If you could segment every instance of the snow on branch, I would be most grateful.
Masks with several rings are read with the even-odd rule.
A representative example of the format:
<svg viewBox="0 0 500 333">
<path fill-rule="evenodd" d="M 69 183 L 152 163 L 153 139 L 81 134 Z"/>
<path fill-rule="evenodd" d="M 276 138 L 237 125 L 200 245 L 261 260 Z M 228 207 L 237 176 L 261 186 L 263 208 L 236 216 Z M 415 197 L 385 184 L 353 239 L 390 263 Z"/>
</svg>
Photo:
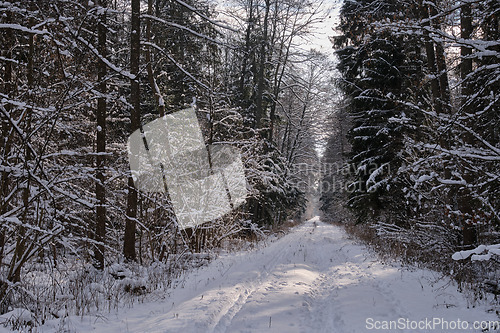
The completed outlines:
<svg viewBox="0 0 500 333">
<path fill-rule="evenodd" d="M 145 42 L 141 44 L 152 47 L 156 49 L 166 56 L 175 66 L 194 81 L 198 84 L 205 89 L 210 92 L 213 91 L 208 86 L 200 81 L 189 72 L 185 69 L 182 66 L 182 65 L 175 61 L 175 60 L 172 56 L 165 52 L 162 48 L 157 45 L 153 43 L 147 42 Z"/>
<path fill-rule="evenodd" d="M 21 25 L 17 24 L 8 24 L 0 23 L 0 29 L 3 29 L 16 30 L 28 33 L 42 35 L 47 35 L 50 33 L 46 30 L 31 29 Z"/>
<path fill-rule="evenodd" d="M 466 259 L 470 256 L 472 261 L 486 261 L 491 259 L 493 255 L 500 256 L 500 244 L 496 244 L 494 245 L 481 245 L 475 248 L 476 249 L 461 251 L 457 252 L 452 255 L 452 259 L 456 261 Z"/>
<path fill-rule="evenodd" d="M 439 43 L 447 42 L 456 47 L 465 46 L 475 50 L 474 57 L 483 56 L 490 56 L 500 58 L 500 52 L 493 50 L 500 45 L 499 41 L 490 40 L 466 39 L 452 35 L 452 34 L 428 25 L 421 25 L 425 21 L 408 23 L 399 21 L 397 22 L 379 22 L 372 24 L 375 28 L 395 30 L 408 34 L 418 35 L 421 33 L 428 33 L 434 42 Z"/>
<path fill-rule="evenodd" d="M 487 161 L 500 161 L 500 155 L 490 154 L 489 152 L 479 149 L 465 148 L 467 149 L 447 149 L 443 148 L 436 144 L 422 144 L 421 147 L 432 150 L 436 150 L 446 154 L 460 157 L 465 158 L 477 159 Z"/>
<path fill-rule="evenodd" d="M 367 181 L 366 180 L 366 185 L 369 186 L 368 190 L 366 191 L 370 192 L 375 191 L 377 188 L 386 183 L 385 179 L 381 181 L 377 182 L 376 177 L 383 174 L 387 169 L 389 167 L 389 163 L 384 163 L 371 173 Z"/>
<path fill-rule="evenodd" d="M 76 36 L 77 40 L 79 41 L 89 48 L 91 51 L 93 53 L 103 62 L 111 69 L 116 72 L 132 80 L 136 80 L 136 76 L 125 70 L 115 65 L 108 60 L 108 59 L 101 55 L 94 45 L 87 41 L 82 37 L 80 36 Z"/>
<path fill-rule="evenodd" d="M 226 46 L 223 42 L 219 41 L 208 36 L 197 32 L 185 26 L 172 22 L 167 21 L 152 15 L 151 15 L 146 14 L 141 16 L 144 18 L 148 18 L 156 21 L 179 29 L 184 30 L 200 38 L 205 39 L 213 43 Z"/>
<path fill-rule="evenodd" d="M 224 29 L 230 30 L 230 31 L 238 33 L 239 31 L 229 26 L 218 21 L 213 20 L 199 11 L 199 10 L 180 0 L 174 0 L 178 3 L 196 14 L 209 22 L 215 25 Z"/>
</svg>

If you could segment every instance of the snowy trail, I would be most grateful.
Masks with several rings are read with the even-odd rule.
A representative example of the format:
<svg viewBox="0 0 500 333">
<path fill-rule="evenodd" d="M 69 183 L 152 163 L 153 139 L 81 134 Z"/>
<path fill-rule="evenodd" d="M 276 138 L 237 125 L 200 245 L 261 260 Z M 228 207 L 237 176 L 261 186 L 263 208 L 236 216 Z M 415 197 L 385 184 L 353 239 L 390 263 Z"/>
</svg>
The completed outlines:
<svg viewBox="0 0 500 333">
<path fill-rule="evenodd" d="M 498 320 L 494 314 L 489 314 L 481 307 L 467 309 L 467 302 L 446 279 L 439 280 L 437 273 L 421 270 L 409 271 L 396 266 L 388 266 L 379 262 L 362 247 L 349 240 L 341 228 L 323 223 L 316 218 L 292 229 L 290 233 L 260 249 L 224 256 L 187 276 L 184 286 L 174 289 L 169 297 L 161 303 L 137 304 L 134 308 L 120 310 L 119 314 L 107 314 L 105 320 L 74 323 L 86 331 L 105 332 L 316 332 L 371 332 L 367 328 L 367 318 L 380 321 L 393 321 L 403 318 L 413 321 L 436 318 L 442 318 L 449 321 L 462 320 L 472 322 L 478 320 Z M 444 330 L 440 326 L 435 330 L 417 329 L 396 329 L 389 332 L 457 332 L 457 330 Z M 462 332 L 474 332 L 470 328 Z"/>
</svg>

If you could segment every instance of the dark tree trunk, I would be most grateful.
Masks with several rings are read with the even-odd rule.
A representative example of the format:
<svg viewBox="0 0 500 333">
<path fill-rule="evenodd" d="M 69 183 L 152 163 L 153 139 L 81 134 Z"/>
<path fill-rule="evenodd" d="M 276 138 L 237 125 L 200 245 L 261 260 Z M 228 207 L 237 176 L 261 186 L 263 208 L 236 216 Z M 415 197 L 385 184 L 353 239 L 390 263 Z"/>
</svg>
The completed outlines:
<svg viewBox="0 0 500 333">
<path fill-rule="evenodd" d="M 437 70 L 438 79 L 439 83 L 440 101 L 440 105 L 443 112 L 449 112 L 451 104 L 450 97 L 450 93 L 447 67 L 446 62 L 446 58 L 445 53 L 442 42 L 435 42 L 435 50 Z M 439 19 L 433 19 L 432 25 L 435 30 L 441 30 L 440 22 Z M 436 3 L 430 6 L 430 11 L 431 17 L 435 17 L 438 13 L 436 9 Z"/>
<path fill-rule="evenodd" d="M 248 23 L 245 35 L 245 45 L 242 62 L 241 75 L 239 85 L 240 101 L 237 101 L 240 103 L 244 101 L 248 100 L 249 97 L 246 91 L 246 79 L 248 75 L 248 61 L 250 60 L 251 48 L 251 34 L 253 27 L 254 22 L 253 13 L 253 0 L 250 0 L 249 7 L 249 12 Z M 248 105 L 240 105 L 244 107 L 248 107 Z"/>
<path fill-rule="evenodd" d="M 132 106 L 131 115 L 131 133 L 140 128 L 140 89 L 138 76 L 139 72 L 140 44 L 140 0 L 132 0 L 131 33 L 131 55 L 130 64 L 131 74 L 135 76 L 131 80 L 131 102 Z M 126 259 L 135 261 L 136 257 L 135 241 L 138 194 L 131 176 L 128 177 L 128 189 L 125 232 L 124 239 L 123 253 Z"/>
<path fill-rule="evenodd" d="M 426 56 L 427 60 L 427 64 L 429 73 L 432 76 L 431 81 L 431 89 L 432 99 L 436 110 L 439 114 L 442 110 L 440 99 L 440 90 L 436 62 L 436 57 L 435 53 L 434 44 L 430 37 L 428 31 L 424 30 Z M 422 5 L 422 19 L 429 19 L 429 14 L 427 5 Z M 426 22 L 428 23 L 424 23 L 424 27 L 426 26 L 430 26 L 430 22 Z"/>
<path fill-rule="evenodd" d="M 472 53 L 472 48 L 465 46 L 461 46 L 461 55 L 460 72 L 462 81 L 461 92 L 462 98 L 461 100 L 463 108 L 465 106 L 467 99 L 471 94 L 472 90 L 466 79 L 468 74 L 472 73 L 472 58 L 470 57 Z M 471 4 L 461 6 L 461 13 L 460 17 L 461 21 L 461 39 L 470 39 L 472 32 L 472 27 Z"/>
<path fill-rule="evenodd" d="M 100 155 L 106 151 L 106 114 L 107 104 L 106 99 L 107 87 L 105 79 L 106 73 L 106 65 L 102 60 L 98 64 L 98 84 L 100 95 L 98 99 L 96 112 L 97 126 L 97 138 L 96 175 L 96 198 L 97 202 L 96 209 L 95 240 L 97 245 L 94 253 L 95 265 L 98 269 L 104 269 L 104 245 L 106 229 L 106 201 L 105 178 L 105 156 Z M 107 40 L 106 13 L 104 9 L 99 16 L 98 31 L 98 51 L 102 57 L 107 57 L 107 52 L 106 44 Z M 101 0 L 100 4 L 103 8 L 107 8 L 107 0 Z"/>
<path fill-rule="evenodd" d="M 147 46 L 145 53 L 145 57 L 149 82 L 153 93 L 155 94 L 155 99 L 158 109 L 159 117 L 163 117 L 165 114 L 165 106 L 164 101 L 158 86 L 155 79 L 152 64 L 151 46 Z M 149 17 L 146 22 L 146 39 L 149 44 L 151 41 L 151 37 L 152 23 Z M 147 11 L 148 15 L 152 15 L 153 5 L 153 0 L 148 0 L 148 9 Z"/>
<path fill-rule="evenodd" d="M 463 243 L 464 247 L 469 248 L 474 246 L 477 240 L 476 227 L 472 222 L 472 218 L 474 213 L 473 208 L 473 199 L 469 191 L 466 187 L 462 187 L 459 192 L 458 205 L 459 209 L 463 215 Z M 462 83 L 461 88 L 461 102 L 462 112 L 469 113 L 473 112 L 472 107 L 468 102 L 473 92 L 467 76 L 472 72 L 473 65 L 471 56 L 472 54 L 472 49 L 466 46 L 461 46 L 461 56 L 460 71 Z M 471 38 L 473 28 L 472 25 L 471 4 L 464 4 L 461 8 L 460 21 L 461 19 L 461 39 L 466 40 Z M 462 165 L 461 169 L 463 176 L 467 183 L 471 183 L 474 177 Z M 464 131 L 463 136 L 463 141 L 467 144 L 473 144 L 473 137 L 469 133 Z"/>
<path fill-rule="evenodd" d="M 256 107 L 255 114 L 255 128 L 259 129 L 262 125 L 262 118 L 265 118 L 266 108 L 264 101 L 265 77 L 266 73 L 267 59 L 266 53 L 268 49 L 268 20 L 270 8 L 270 0 L 265 0 L 265 14 L 264 19 L 263 34 L 261 42 L 259 70 L 257 76 L 257 83 L 255 103 Z"/>
<path fill-rule="evenodd" d="M 8 204 L 6 200 L 8 193 L 10 176 L 8 171 L 2 171 L 1 175 L 0 194 L 0 213 L 3 214 L 8 211 Z M 9 137 L 10 133 L 10 124 L 7 118 L 2 117 L 2 143 L 2 158 L 7 159 L 9 155 L 10 149 Z M 10 97 L 11 92 L 13 91 L 12 74 L 12 62 L 6 60 L 5 65 L 3 81 L 3 93 Z M 8 30 L 4 30 L 2 39 L 6 42 L 2 48 L 4 52 L 4 56 L 7 60 L 12 58 L 12 50 L 13 42 L 11 34 L 12 32 Z M 3 262 L 5 241 L 5 229 L 0 225 L 0 266 Z M 11 12 L 7 10 L 5 22 L 10 24 L 11 16 Z M 9 115 L 11 110 L 11 105 L 7 103 L 4 107 Z M 2 164 L 7 165 L 7 161 L 4 160 Z"/>
</svg>

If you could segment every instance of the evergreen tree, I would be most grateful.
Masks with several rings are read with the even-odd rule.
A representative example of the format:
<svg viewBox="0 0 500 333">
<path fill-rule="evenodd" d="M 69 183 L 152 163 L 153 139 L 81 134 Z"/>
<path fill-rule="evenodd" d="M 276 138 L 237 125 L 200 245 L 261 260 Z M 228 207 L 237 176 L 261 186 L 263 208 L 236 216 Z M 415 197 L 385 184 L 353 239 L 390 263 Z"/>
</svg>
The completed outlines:
<svg viewBox="0 0 500 333">
<path fill-rule="evenodd" d="M 404 146 L 404 139 L 418 123 L 418 116 L 407 111 L 401 101 L 408 100 L 419 77 L 418 71 L 421 59 L 413 52 L 411 43 L 415 41 L 395 34 L 389 29 L 377 29 L 373 24 L 386 20 L 392 20 L 403 14 L 394 2 L 378 1 L 359 1 L 357 2 L 346 2 L 342 8 L 340 29 L 342 35 L 334 39 L 339 59 L 338 68 L 342 75 L 340 86 L 350 103 L 345 107 L 352 116 L 353 125 L 348 134 L 352 147 L 348 163 L 352 181 L 348 189 L 351 193 L 348 205 L 354 210 L 359 222 L 366 221 L 385 212 L 390 213 L 392 206 L 398 206 L 400 197 L 397 193 L 401 190 L 401 181 L 396 173 L 402 163 Z"/>
</svg>

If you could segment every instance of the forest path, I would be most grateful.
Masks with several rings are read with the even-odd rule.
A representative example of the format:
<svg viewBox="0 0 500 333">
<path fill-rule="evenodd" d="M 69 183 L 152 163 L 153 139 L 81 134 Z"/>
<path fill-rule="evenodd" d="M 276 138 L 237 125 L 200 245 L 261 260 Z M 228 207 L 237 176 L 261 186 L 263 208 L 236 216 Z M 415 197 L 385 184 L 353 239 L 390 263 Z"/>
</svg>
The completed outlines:
<svg viewBox="0 0 500 333">
<path fill-rule="evenodd" d="M 317 217 L 294 228 L 286 235 L 255 250 L 225 255 L 187 276 L 184 284 L 174 289 L 168 298 L 160 303 L 137 304 L 132 308 L 108 315 L 105 321 L 92 324 L 92 330 L 102 332 L 321 332 L 358 333 L 368 331 L 367 325 L 403 318 L 413 321 L 437 318 L 449 321 L 455 320 L 469 321 L 495 319 L 481 308 L 468 309 L 466 300 L 447 279 L 440 279 L 437 273 L 424 270 L 408 270 L 396 265 L 385 265 L 379 261 L 363 247 L 349 240 L 342 228 L 321 222 Z M 396 329 L 389 332 L 443 332 L 438 325 L 434 330 L 418 329 Z"/>
</svg>

